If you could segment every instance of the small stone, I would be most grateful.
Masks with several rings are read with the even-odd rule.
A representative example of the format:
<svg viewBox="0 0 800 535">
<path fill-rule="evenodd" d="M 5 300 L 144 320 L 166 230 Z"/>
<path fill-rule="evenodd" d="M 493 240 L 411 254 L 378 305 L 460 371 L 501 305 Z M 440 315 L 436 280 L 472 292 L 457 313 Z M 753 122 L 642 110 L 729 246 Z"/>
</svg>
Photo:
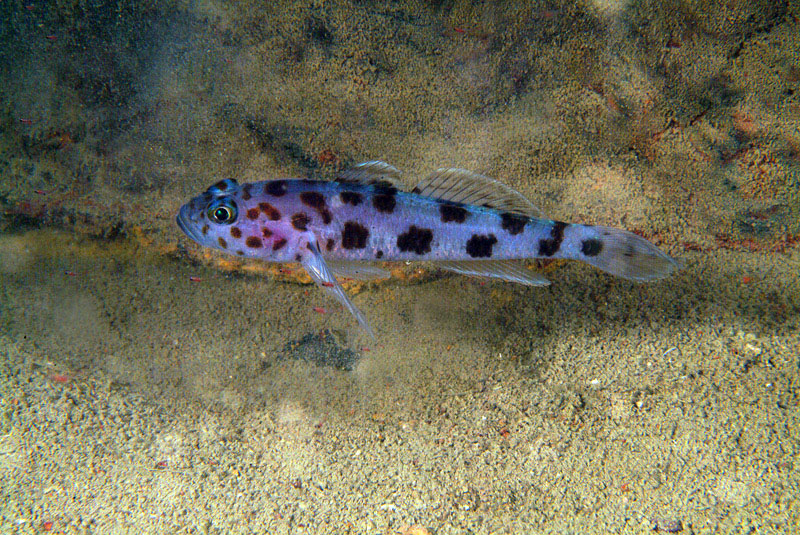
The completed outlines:
<svg viewBox="0 0 800 535">
<path fill-rule="evenodd" d="M 683 527 L 681 519 L 655 519 L 650 521 L 653 523 L 653 530 L 657 532 L 672 533 L 678 533 L 683 531 Z"/>
</svg>

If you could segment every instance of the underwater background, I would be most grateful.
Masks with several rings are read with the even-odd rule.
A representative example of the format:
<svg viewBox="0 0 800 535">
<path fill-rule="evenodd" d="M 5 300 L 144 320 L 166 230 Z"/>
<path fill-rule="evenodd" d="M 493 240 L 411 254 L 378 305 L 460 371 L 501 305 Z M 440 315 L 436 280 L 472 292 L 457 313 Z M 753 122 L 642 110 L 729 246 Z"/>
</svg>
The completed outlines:
<svg viewBox="0 0 800 535">
<path fill-rule="evenodd" d="M 800 2 L 751 1 L 426 2 L 22 1 L 0 1 L 0 533 L 584 533 L 794 533 L 800 523 L 800 411 Z M 275 265 L 227 257 L 195 245 L 174 224 L 180 204 L 224 177 L 244 182 L 284 177 L 330 178 L 355 163 L 377 159 L 396 165 L 411 185 L 440 166 L 472 169 L 519 190 L 553 219 L 626 228 L 655 243 L 685 267 L 669 279 L 642 286 L 569 262 L 530 263 L 554 283 L 543 289 L 465 278 L 422 264 L 393 264 L 391 281 L 345 285 L 378 336 L 372 341 L 294 265 Z"/>
</svg>

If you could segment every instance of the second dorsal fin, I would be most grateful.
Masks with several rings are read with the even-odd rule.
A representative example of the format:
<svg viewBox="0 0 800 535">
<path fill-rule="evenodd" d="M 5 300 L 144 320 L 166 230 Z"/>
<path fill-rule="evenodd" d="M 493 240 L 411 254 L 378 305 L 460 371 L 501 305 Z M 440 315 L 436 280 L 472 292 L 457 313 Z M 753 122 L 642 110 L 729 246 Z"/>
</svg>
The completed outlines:
<svg viewBox="0 0 800 535">
<path fill-rule="evenodd" d="M 399 181 L 400 171 L 392 165 L 382 161 L 376 160 L 357 164 L 353 167 L 342 172 L 337 176 L 336 181 L 369 185 L 384 186 L 392 187 L 399 190 L 404 189 Z"/>
<path fill-rule="evenodd" d="M 496 180 L 467 170 L 455 168 L 441 168 L 417 184 L 410 192 L 417 194 L 458 203 L 479 205 L 538 218 L 544 217 L 542 212 L 520 193 Z"/>
</svg>

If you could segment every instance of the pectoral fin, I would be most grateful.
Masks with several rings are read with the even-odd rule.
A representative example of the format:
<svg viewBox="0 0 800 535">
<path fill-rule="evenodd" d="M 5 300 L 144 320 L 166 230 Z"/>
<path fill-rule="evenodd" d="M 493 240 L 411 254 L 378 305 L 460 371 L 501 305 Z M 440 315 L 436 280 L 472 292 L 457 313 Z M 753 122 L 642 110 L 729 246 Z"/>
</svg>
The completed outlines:
<svg viewBox="0 0 800 535">
<path fill-rule="evenodd" d="M 310 252 L 302 262 L 303 266 L 317 285 L 321 287 L 330 295 L 336 298 L 350 313 L 354 315 L 360 325 L 371 337 L 375 338 L 374 333 L 368 324 L 363 314 L 351 301 L 335 277 L 333 271 L 330 269 L 315 243 L 309 242 L 308 248 Z"/>
</svg>

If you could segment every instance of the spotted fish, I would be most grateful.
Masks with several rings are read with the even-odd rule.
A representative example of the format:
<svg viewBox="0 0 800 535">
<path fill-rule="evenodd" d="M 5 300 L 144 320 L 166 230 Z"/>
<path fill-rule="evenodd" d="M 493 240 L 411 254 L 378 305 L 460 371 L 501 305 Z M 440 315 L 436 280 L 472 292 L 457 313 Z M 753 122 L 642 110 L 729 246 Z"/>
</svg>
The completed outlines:
<svg viewBox="0 0 800 535">
<path fill-rule="evenodd" d="M 645 239 L 627 231 L 609 227 L 566 223 L 545 218 L 523 195 L 493 179 L 458 168 L 440 169 L 408 191 L 400 186 L 398 169 L 384 162 L 370 160 L 342 173 L 335 181 L 284 179 L 242 184 L 232 179 L 222 180 L 182 206 L 176 220 L 181 230 L 197 243 L 243 257 L 251 257 L 273 262 L 299 262 L 319 286 L 340 301 L 371 335 L 369 324 L 341 287 L 337 276 L 366 280 L 390 277 L 388 272 L 367 262 L 381 261 L 433 260 L 440 268 L 466 275 L 500 279 L 534 286 L 550 284 L 543 276 L 524 267 L 524 259 L 553 258 L 580 260 L 616 276 L 638 281 L 648 281 L 666 277 L 679 267 L 677 263 Z"/>
</svg>

